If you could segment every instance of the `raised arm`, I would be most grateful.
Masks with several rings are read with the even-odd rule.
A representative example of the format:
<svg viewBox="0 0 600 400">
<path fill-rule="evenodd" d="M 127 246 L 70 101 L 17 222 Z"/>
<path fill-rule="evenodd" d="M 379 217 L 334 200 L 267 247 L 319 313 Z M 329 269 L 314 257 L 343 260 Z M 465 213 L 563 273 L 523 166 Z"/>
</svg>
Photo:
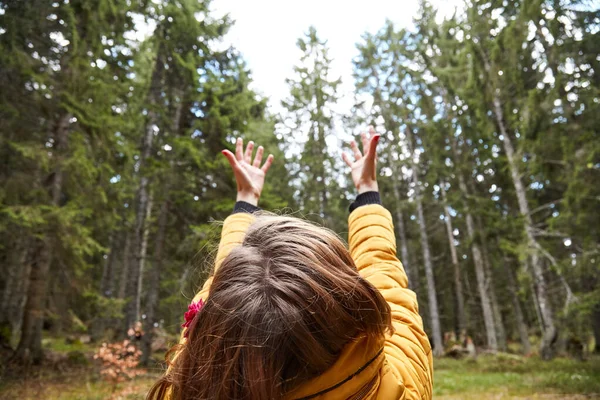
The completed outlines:
<svg viewBox="0 0 600 400">
<path fill-rule="evenodd" d="M 218 269 L 223 261 L 232 249 L 240 245 L 243 241 L 247 230 L 254 219 L 252 212 L 259 210 L 258 203 L 264 184 L 265 176 L 273 161 L 273 155 L 270 154 L 262 167 L 261 166 L 264 149 L 260 145 L 252 162 L 252 156 L 254 148 L 254 144 L 251 140 L 244 151 L 242 138 L 237 138 L 235 154 L 223 149 L 222 154 L 226 157 L 231 166 L 236 179 L 237 189 L 236 203 L 232 214 L 224 222 L 217 254 L 215 260 L 213 275 Z M 196 302 L 207 297 L 212 281 L 212 275 L 207 280 L 200 291 L 196 295 L 192 301 Z"/>
<path fill-rule="evenodd" d="M 350 157 L 344 153 L 343 159 L 352 170 L 352 177 L 359 195 L 351 207 L 349 221 L 349 245 L 351 254 L 360 274 L 380 291 L 390 306 L 392 313 L 392 321 L 395 332 L 386 339 L 385 351 L 388 362 L 396 378 L 402 381 L 405 388 L 404 399 L 432 399 L 433 369 L 431 347 L 418 311 L 418 303 L 415 293 L 408 288 L 407 276 L 401 263 L 396 256 L 396 242 L 391 214 L 381 204 L 376 177 L 376 147 L 379 137 L 371 129 L 370 135 L 361 134 L 364 157 L 355 142 L 351 142 L 355 160 L 351 161 Z"/>
</svg>

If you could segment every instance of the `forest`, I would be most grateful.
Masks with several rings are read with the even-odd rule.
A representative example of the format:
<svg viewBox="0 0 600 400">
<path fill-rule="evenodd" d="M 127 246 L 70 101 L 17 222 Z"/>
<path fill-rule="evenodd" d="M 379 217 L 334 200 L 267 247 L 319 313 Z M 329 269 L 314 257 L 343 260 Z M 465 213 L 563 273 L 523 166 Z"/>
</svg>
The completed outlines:
<svg viewBox="0 0 600 400">
<path fill-rule="evenodd" d="M 82 342 L 94 347 L 130 338 L 140 352 L 140 365 L 156 365 L 169 346 L 177 340 L 186 306 L 209 274 L 223 219 L 230 214 L 235 202 L 235 183 L 221 149 L 233 149 L 237 136 L 263 145 L 275 157 L 260 205 L 264 209 L 308 218 L 346 237 L 348 206 L 356 195 L 340 152 L 370 124 L 380 135 L 379 185 L 383 203 L 393 215 L 399 256 L 419 301 L 419 308 L 436 357 L 441 357 L 455 344 L 473 343 L 478 353 L 522 355 L 553 363 L 557 357 L 598 360 L 600 335 L 600 5 L 587 0 L 469 0 L 451 16 L 439 19 L 433 5 L 423 0 L 412 27 L 400 28 L 390 21 L 361 37 L 353 63 L 354 106 L 349 114 L 337 113 L 341 80 L 333 74 L 327 39 L 310 26 L 297 42 L 300 58 L 287 82 L 289 93 L 276 114 L 268 106 L 269 99 L 252 90 L 252 73 L 238 49 L 221 45 L 233 21 L 229 16 L 215 17 L 208 0 L 0 0 L 0 354 L 8 366 L 48 364 L 55 341 Z"/>
</svg>

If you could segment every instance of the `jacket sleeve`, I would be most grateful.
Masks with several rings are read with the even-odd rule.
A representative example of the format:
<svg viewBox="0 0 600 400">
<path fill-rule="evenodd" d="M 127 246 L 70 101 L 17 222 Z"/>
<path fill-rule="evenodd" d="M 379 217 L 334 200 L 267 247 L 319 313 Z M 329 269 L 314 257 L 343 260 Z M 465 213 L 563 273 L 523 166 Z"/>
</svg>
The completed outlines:
<svg viewBox="0 0 600 400">
<path fill-rule="evenodd" d="M 432 399 L 433 370 L 431 346 L 423 327 L 423 323 L 418 311 L 418 305 L 415 293 L 408 288 L 407 276 L 401 263 L 396 256 L 396 244 L 391 213 L 379 204 L 371 204 L 356 208 L 349 216 L 349 246 L 352 257 L 361 275 L 378 289 L 389 304 L 392 314 L 392 322 L 395 332 L 386 339 L 384 351 L 390 367 L 397 379 L 401 380 L 405 388 L 404 399 Z"/>
<path fill-rule="evenodd" d="M 207 279 L 202 288 L 195 296 L 193 300 L 195 303 L 200 299 L 206 300 L 214 275 L 227 255 L 231 252 L 232 249 L 242 244 L 247 230 L 255 218 L 252 214 L 244 212 L 231 214 L 225 221 L 222 229 L 221 238 L 216 256 L 213 274 Z"/>
</svg>

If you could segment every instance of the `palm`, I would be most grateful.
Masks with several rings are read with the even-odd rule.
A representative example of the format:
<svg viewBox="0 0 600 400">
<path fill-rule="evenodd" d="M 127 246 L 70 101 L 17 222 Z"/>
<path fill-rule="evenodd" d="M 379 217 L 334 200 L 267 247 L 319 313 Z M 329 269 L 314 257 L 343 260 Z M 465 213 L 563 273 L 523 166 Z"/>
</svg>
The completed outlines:
<svg viewBox="0 0 600 400">
<path fill-rule="evenodd" d="M 351 169 L 351 176 L 355 187 L 360 187 L 364 183 L 365 179 L 364 174 L 364 170 L 365 158 L 363 157 L 351 163 L 350 167 Z"/>
<path fill-rule="evenodd" d="M 244 186 L 251 188 L 255 191 L 259 193 L 262 191 L 266 174 L 261 168 L 252 165 L 243 161 L 239 163 L 239 165 L 243 172 L 243 177 L 245 181 Z"/>
<path fill-rule="evenodd" d="M 240 137 L 236 142 L 236 148 L 235 155 L 226 149 L 222 152 L 228 160 L 233 170 L 237 184 L 238 200 L 242 200 L 253 204 L 257 203 L 263 188 L 266 174 L 273 161 L 273 155 L 269 155 L 263 166 L 261 165 L 264 149 L 260 145 L 252 162 L 252 155 L 254 147 L 254 142 L 249 142 L 244 153 L 243 141 Z"/>
<path fill-rule="evenodd" d="M 348 154 L 342 153 L 343 159 L 351 169 L 351 174 L 353 182 L 359 193 L 363 193 L 367 191 L 378 190 L 376 179 L 376 147 L 380 136 L 376 134 L 373 128 L 370 128 L 369 135 L 361 133 L 361 137 L 363 152 L 362 154 L 355 141 L 351 141 L 351 147 L 355 158 L 353 162 Z"/>
</svg>

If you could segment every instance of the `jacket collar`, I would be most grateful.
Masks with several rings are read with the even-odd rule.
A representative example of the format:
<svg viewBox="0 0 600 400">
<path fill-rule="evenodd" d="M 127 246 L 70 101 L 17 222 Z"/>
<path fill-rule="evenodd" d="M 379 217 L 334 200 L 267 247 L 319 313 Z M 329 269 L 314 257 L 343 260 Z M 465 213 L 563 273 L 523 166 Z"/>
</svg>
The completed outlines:
<svg viewBox="0 0 600 400">
<path fill-rule="evenodd" d="M 370 340 L 365 337 L 358 337 L 346 345 L 337 361 L 327 370 L 322 374 L 304 383 L 289 393 L 285 398 L 290 400 L 301 399 L 347 399 L 357 393 L 376 377 L 384 361 L 383 345 L 385 339 Z"/>
</svg>

